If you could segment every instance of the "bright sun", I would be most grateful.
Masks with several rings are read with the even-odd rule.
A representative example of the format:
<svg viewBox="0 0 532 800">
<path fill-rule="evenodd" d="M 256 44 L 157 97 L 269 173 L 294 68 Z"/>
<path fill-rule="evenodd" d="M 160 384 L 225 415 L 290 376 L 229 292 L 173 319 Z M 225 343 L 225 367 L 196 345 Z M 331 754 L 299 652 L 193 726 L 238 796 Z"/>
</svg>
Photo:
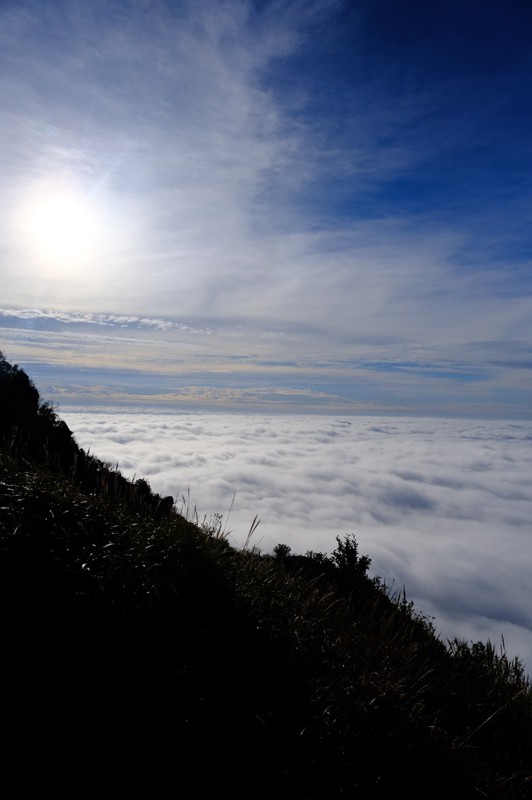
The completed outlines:
<svg viewBox="0 0 532 800">
<path fill-rule="evenodd" d="M 58 277 L 84 269 L 90 265 L 94 258 L 104 231 L 103 222 L 92 204 L 84 197 L 83 193 L 75 188 L 47 186 L 34 191 L 22 204 L 18 218 L 19 236 L 32 260 L 41 265 L 48 275 Z"/>
</svg>

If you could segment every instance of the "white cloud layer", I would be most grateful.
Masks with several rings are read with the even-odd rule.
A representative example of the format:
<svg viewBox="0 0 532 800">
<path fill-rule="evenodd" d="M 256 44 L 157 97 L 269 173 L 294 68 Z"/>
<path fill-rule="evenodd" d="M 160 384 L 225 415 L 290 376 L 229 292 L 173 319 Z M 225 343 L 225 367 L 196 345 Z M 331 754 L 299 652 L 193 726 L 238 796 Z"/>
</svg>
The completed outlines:
<svg viewBox="0 0 532 800">
<path fill-rule="evenodd" d="M 126 477 L 145 477 L 156 491 L 196 507 L 200 518 L 222 513 L 233 544 L 243 546 L 255 514 L 262 520 L 251 542 L 265 553 L 282 541 L 296 552 L 331 552 L 336 546 L 335 537 L 354 532 L 363 552 L 372 557 L 372 571 L 408 594 L 420 611 L 434 616 L 436 627 L 443 637 L 457 636 L 500 644 L 502 635 L 508 651 L 532 666 L 532 527 L 532 489 L 529 478 L 532 469 L 531 422 L 457 420 L 433 418 L 294 416 L 219 414 L 157 414 L 65 409 L 60 412 L 81 446 L 120 469 Z"/>
</svg>

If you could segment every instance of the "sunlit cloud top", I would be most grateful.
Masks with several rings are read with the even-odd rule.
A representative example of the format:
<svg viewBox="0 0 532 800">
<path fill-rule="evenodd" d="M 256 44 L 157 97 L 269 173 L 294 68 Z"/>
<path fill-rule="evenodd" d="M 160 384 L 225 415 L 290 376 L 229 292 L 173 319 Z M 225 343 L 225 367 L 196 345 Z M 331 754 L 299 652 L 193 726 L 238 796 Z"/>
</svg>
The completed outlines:
<svg viewBox="0 0 532 800">
<path fill-rule="evenodd" d="M 221 389 L 238 389 L 230 364 L 246 359 L 246 373 L 269 374 L 271 383 L 356 401 L 406 410 L 416 407 L 471 408 L 523 414 L 531 406 L 532 289 L 530 204 L 532 51 L 529 38 L 532 10 L 526 2 L 377 2 L 250 0 L 159 2 L 3 2 L 0 11 L 0 263 L 2 348 L 15 359 L 65 368 L 96 366 L 94 330 L 106 327 L 116 346 L 98 350 L 99 368 L 130 365 L 148 333 L 151 370 L 172 371 L 171 353 L 196 347 L 198 372 L 210 361 Z M 77 346 L 68 345 L 75 324 Z"/>
<path fill-rule="evenodd" d="M 457 636 L 500 644 L 502 635 L 509 654 L 521 656 L 532 676 L 532 610 L 530 526 L 532 488 L 530 483 L 532 422 L 401 418 L 403 417 L 281 416 L 249 414 L 124 413 L 111 407 L 88 413 L 79 409 L 64 412 L 77 441 L 130 478 L 145 477 L 158 492 L 175 497 L 177 506 L 190 514 L 195 507 L 200 520 L 222 512 L 230 543 L 242 547 L 255 517 L 261 521 L 249 544 L 269 553 L 281 541 L 298 553 L 333 551 L 337 536 L 354 533 L 362 551 L 372 557 L 372 571 L 414 601 L 418 609 L 434 616 L 438 632 L 449 638 Z"/>
</svg>

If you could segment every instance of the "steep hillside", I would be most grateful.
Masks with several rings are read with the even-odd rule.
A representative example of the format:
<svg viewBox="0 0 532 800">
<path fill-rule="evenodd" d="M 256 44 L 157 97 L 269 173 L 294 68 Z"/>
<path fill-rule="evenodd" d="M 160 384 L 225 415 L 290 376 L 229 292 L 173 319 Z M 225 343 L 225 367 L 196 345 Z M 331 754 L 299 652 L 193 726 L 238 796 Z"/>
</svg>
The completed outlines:
<svg viewBox="0 0 532 800">
<path fill-rule="evenodd" d="M 78 447 L 69 429 L 41 398 L 25 372 L 0 357 L 0 606 L 2 617 L 2 753 L 4 776 L 16 780 L 18 788 L 77 795 L 90 786 L 96 791 L 142 791 L 148 796 L 194 796 L 227 792 L 234 798 L 387 798 L 401 791 L 411 798 L 442 797 L 519 799 L 532 796 L 532 692 L 518 660 L 510 661 L 488 643 L 443 643 L 405 597 L 393 597 L 381 581 L 368 579 L 369 557 L 360 555 L 354 537 L 338 538 L 334 554 L 293 554 L 281 543 L 271 555 L 231 548 L 217 524 L 196 526 L 177 513 L 170 498 L 158 497 L 144 481 L 133 482 Z"/>
</svg>

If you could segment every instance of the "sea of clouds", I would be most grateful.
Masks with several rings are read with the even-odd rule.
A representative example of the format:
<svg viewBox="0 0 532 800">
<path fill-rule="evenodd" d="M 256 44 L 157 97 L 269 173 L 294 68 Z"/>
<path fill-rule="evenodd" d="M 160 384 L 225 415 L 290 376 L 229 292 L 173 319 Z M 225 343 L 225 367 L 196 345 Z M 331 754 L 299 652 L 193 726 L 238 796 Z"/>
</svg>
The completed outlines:
<svg viewBox="0 0 532 800">
<path fill-rule="evenodd" d="M 280 541 L 299 554 L 310 550 L 330 553 L 336 546 L 336 536 L 355 534 L 361 552 L 372 557 L 372 572 L 405 593 L 421 612 L 433 617 L 437 631 L 445 638 L 490 641 L 517 656 L 532 670 L 532 422 L 371 416 L 346 417 L 221 414 L 169 414 L 69 408 L 59 411 L 81 446 L 130 477 L 145 478 L 156 492 L 175 497 L 178 508 L 191 512 L 195 508 L 201 520 L 222 513 L 224 528 L 234 546 L 244 546 L 255 516 L 261 521 L 248 543 L 266 554 Z"/>
</svg>

